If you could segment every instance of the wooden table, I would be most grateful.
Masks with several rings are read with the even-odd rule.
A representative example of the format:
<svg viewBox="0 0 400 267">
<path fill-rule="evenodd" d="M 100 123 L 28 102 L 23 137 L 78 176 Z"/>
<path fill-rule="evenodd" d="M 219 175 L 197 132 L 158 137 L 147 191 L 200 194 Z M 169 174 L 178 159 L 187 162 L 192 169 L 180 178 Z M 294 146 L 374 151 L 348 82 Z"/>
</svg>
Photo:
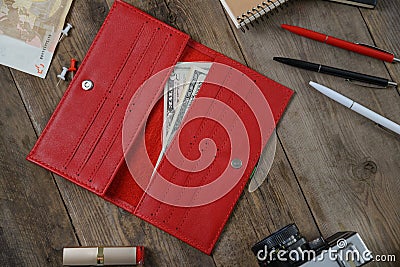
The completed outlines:
<svg viewBox="0 0 400 267">
<path fill-rule="evenodd" d="M 165 22 L 189 34 L 194 39 L 246 65 L 292 89 L 296 92 L 277 129 L 278 139 L 276 155 L 267 181 L 255 193 L 243 192 L 211 256 L 206 255 L 91 193 L 25 160 L 26 156 L 42 131 L 67 87 L 66 81 L 55 87 L 58 80 L 56 76 L 72 57 L 82 60 L 109 10 L 112 1 L 74 1 L 67 19 L 75 27 L 59 46 L 46 79 L 40 79 L 6 67 L 0 67 L 1 176 L 0 185 L 0 260 L 2 266 L 60 266 L 62 262 L 62 248 L 68 246 L 112 245 L 143 244 L 146 248 L 148 266 L 258 266 L 250 248 L 255 242 L 291 222 L 296 222 L 302 233 L 310 240 L 320 235 L 327 237 L 338 231 L 351 230 L 358 231 L 374 254 L 394 254 L 398 263 L 372 263 L 367 266 L 398 266 L 400 259 L 400 138 L 384 131 L 368 120 L 321 95 L 306 84 L 310 79 L 331 87 L 395 121 L 400 122 L 400 97 L 397 89 L 374 89 L 357 86 L 338 78 L 288 67 L 273 61 L 272 56 L 283 56 L 297 58 L 384 77 L 400 82 L 400 64 L 387 63 L 329 46 L 294 35 L 280 28 L 281 23 L 297 25 L 333 35 L 340 38 L 372 44 L 400 54 L 400 0 L 380 0 L 375 10 L 360 9 L 325 1 L 304 0 L 294 1 L 245 34 L 235 29 L 217 0 L 190 1 L 186 0 L 143 1 L 135 0 L 129 2 Z M 261 170 L 257 175 L 268 175 Z"/>
</svg>

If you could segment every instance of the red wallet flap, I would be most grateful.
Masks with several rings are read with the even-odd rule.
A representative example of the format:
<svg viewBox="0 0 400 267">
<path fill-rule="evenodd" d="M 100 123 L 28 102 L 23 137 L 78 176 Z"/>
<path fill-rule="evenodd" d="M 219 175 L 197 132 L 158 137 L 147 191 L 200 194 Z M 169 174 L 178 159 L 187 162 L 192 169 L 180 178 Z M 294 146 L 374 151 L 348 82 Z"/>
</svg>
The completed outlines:
<svg viewBox="0 0 400 267">
<path fill-rule="evenodd" d="M 210 254 L 231 212 L 258 160 L 263 149 L 283 111 L 291 95 L 292 91 L 234 61 L 214 52 L 216 57 L 204 83 L 186 115 L 179 133 L 172 141 L 158 167 L 157 172 L 153 172 L 154 159 L 146 160 L 145 145 L 138 144 L 134 148 L 135 155 L 127 158 L 128 167 L 136 181 L 145 192 L 133 213 L 206 253 Z M 196 45 L 200 49 L 207 52 L 207 48 Z"/>
<path fill-rule="evenodd" d="M 161 22 L 132 6 L 118 0 L 114 4 L 81 65 L 74 79 L 67 90 L 35 146 L 28 156 L 28 160 L 32 161 L 102 196 L 111 181 L 123 156 L 121 132 L 125 111 L 131 98 L 142 83 L 156 73 L 171 66 L 175 65 L 189 40 L 189 36 Z M 84 90 L 82 84 L 85 80 L 94 87 L 89 90 Z M 166 73 L 165 79 L 161 80 L 159 87 L 162 91 L 162 84 L 169 77 Z"/>
<path fill-rule="evenodd" d="M 192 40 L 185 34 L 167 25 L 126 3 L 116 0 L 78 71 L 28 158 L 30 160 L 66 178 L 95 193 L 164 230 L 206 253 L 210 253 L 260 156 L 262 149 L 280 118 L 293 92 L 289 89 L 267 78 L 231 59 Z M 207 116 L 216 110 L 217 121 L 204 118 L 195 119 L 183 127 L 179 136 L 172 139 L 172 143 L 181 149 L 181 155 L 194 162 L 203 154 L 212 159 L 207 167 L 202 169 L 189 162 L 187 169 L 171 164 L 164 156 L 158 166 L 158 172 L 163 175 L 170 184 L 156 184 L 152 173 L 162 146 L 163 101 L 161 101 L 165 82 L 178 61 L 203 61 L 214 62 L 207 76 L 185 118 L 195 111 Z M 220 193 L 218 187 L 204 193 L 203 185 L 223 183 L 231 185 L 224 195 L 209 202 L 201 203 L 201 199 Z M 190 188 L 189 194 L 172 190 L 173 185 Z M 249 140 L 239 139 L 239 143 L 231 142 L 231 136 L 242 137 L 245 130 Z M 134 121 L 126 123 L 126 117 L 131 113 L 134 117 Z M 211 103 L 200 102 L 202 98 L 212 99 Z M 149 169 L 144 168 L 144 163 L 150 162 Z M 153 181 L 143 187 L 139 183 Z M 218 180 L 223 173 L 226 180 Z M 217 106 L 221 103 L 225 103 L 227 107 Z M 231 111 L 239 116 L 229 116 Z M 230 177 L 236 177 L 234 182 L 230 181 Z M 179 153 L 171 153 L 172 157 Z M 177 201 L 174 206 L 171 201 Z"/>
</svg>

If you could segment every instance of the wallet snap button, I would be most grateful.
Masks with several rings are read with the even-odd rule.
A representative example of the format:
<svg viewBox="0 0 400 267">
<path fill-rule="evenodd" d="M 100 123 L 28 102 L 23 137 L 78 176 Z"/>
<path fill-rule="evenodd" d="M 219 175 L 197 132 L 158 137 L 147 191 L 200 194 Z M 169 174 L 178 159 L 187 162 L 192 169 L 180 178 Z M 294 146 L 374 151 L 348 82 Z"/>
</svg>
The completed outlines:
<svg viewBox="0 0 400 267">
<path fill-rule="evenodd" d="M 90 80 L 86 80 L 82 82 L 82 89 L 88 91 L 86 90 L 90 90 L 94 87 L 94 83 Z"/>
<path fill-rule="evenodd" d="M 233 159 L 231 163 L 231 166 L 236 169 L 238 169 L 242 167 L 242 161 L 239 159 Z"/>
</svg>

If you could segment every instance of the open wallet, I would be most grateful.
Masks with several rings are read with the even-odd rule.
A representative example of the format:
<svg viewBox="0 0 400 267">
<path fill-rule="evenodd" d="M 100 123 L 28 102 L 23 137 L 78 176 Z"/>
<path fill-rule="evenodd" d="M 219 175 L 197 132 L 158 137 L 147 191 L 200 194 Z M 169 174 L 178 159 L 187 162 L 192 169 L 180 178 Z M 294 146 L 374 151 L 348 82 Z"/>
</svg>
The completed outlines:
<svg viewBox="0 0 400 267">
<path fill-rule="evenodd" d="M 210 254 L 220 234 L 261 155 L 263 149 L 293 94 L 291 90 L 269 79 L 241 64 L 193 40 L 186 34 L 121 1 L 116 0 L 75 76 L 27 159 L 79 185 L 204 252 Z M 166 146 L 163 139 L 164 89 L 178 62 L 209 62 L 210 68 L 205 78 L 196 84 L 198 90 L 188 109 L 180 118 L 179 127 Z M 194 89 L 190 83 L 187 90 Z"/>
</svg>

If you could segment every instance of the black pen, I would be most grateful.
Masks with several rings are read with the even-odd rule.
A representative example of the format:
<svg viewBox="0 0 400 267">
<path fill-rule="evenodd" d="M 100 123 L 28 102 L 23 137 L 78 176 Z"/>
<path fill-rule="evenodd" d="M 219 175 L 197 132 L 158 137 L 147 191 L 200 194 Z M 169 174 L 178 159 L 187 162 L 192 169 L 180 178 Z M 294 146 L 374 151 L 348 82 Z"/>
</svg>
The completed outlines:
<svg viewBox="0 0 400 267">
<path fill-rule="evenodd" d="M 274 60 L 282 63 L 300 68 L 317 72 L 331 75 L 341 77 L 346 79 L 359 81 L 384 87 L 391 86 L 397 86 L 397 83 L 390 81 L 387 79 L 368 75 L 350 71 L 336 68 L 314 63 L 304 61 L 295 59 L 279 57 L 273 57 Z"/>
</svg>

